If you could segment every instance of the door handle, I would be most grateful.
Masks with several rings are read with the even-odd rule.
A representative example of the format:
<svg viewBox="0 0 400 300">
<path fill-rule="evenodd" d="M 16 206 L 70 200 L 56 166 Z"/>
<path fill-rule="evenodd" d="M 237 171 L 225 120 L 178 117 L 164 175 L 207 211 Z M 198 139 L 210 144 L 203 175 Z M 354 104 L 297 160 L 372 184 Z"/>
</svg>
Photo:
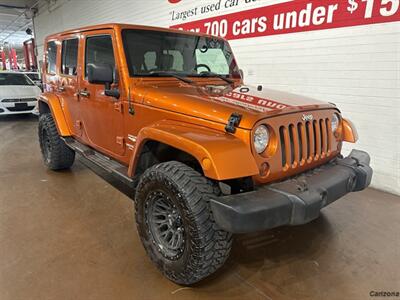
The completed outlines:
<svg viewBox="0 0 400 300">
<path fill-rule="evenodd" d="M 90 93 L 89 91 L 85 89 L 86 90 L 80 90 L 79 93 L 80 96 L 88 98 L 89 96 L 90 98 Z"/>
</svg>

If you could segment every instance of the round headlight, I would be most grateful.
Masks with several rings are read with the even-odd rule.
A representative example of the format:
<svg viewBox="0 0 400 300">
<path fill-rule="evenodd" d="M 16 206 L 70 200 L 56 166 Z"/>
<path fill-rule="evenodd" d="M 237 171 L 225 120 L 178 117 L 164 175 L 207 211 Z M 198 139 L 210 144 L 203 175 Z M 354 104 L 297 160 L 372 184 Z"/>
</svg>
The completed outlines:
<svg viewBox="0 0 400 300">
<path fill-rule="evenodd" d="M 254 136 L 254 145 L 255 149 L 259 155 L 260 154 L 263 153 L 267 147 L 269 142 L 270 136 L 268 128 L 264 125 L 260 125 L 255 131 Z"/>
<path fill-rule="evenodd" d="M 335 115 L 334 113 L 332 117 L 331 124 L 332 132 L 336 133 L 335 132 L 338 130 L 340 124 L 340 120 L 339 116 L 335 113 Z"/>
</svg>

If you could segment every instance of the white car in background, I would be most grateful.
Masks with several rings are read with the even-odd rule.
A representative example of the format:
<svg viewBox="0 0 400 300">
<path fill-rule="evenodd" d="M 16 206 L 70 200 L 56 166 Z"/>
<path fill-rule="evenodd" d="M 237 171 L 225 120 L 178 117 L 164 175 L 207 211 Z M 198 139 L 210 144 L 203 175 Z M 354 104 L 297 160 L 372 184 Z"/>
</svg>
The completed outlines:
<svg viewBox="0 0 400 300">
<path fill-rule="evenodd" d="M 22 114 L 33 113 L 37 104 L 37 99 L 41 92 L 40 88 L 36 86 L 32 80 L 29 77 L 22 73 L 10 72 L 0 72 L 0 116 L 4 115 L 17 114 Z"/>
</svg>

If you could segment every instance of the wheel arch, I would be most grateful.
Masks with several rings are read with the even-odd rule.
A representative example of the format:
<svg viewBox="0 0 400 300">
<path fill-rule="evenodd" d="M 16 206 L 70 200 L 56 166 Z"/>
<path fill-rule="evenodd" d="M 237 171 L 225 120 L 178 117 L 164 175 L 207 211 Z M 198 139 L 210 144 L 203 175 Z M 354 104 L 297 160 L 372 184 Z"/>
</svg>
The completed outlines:
<svg viewBox="0 0 400 300">
<path fill-rule="evenodd" d="M 219 180 L 226 180 L 251 176 L 258 174 L 258 169 L 250 149 L 243 141 L 232 135 L 224 134 L 218 131 L 194 125 L 172 121 L 162 121 L 152 126 L 148 127 L 142 129 L 137 137 L 133 154 L 130 161 L 128 175 L 132 177 L 140 174 L 141 171 L 140 160 L 143 154 L 148 150 L 147 146 L 152 143 L 158 145 L 164 145 L 170 149 L 176 149 L 178 154 L 183 153 L 196 160 L 196 165 L 200 167 L 203 174 L 210 179 Z M 173 154 L 169 159 L 175 160 Z"/>
<path fill-rule="evenodd" d="M 51 113 L 57 127 L 59 134 L 64 137 L 72 135 L 65 118 L 63 110 L 59 99 L 56 95 L 49 93 L 44 93 L 38 98 L 39 112 L 40 114 Z"/>
</svg>

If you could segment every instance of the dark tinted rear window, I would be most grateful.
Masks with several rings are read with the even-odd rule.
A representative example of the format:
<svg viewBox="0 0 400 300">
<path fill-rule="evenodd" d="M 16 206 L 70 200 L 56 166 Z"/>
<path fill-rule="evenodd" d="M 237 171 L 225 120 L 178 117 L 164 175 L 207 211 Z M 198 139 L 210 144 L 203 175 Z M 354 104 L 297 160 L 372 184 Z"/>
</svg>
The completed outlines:
<svg viewBox="0 0 400 300">
<path fill-rule="evenodd" d="M 4 73 L 0 73 L 0 86 L 14 85 L 15 86 L 30 86 L 35 85 L 23 74 L 16 74 Z"/>
</svg>

